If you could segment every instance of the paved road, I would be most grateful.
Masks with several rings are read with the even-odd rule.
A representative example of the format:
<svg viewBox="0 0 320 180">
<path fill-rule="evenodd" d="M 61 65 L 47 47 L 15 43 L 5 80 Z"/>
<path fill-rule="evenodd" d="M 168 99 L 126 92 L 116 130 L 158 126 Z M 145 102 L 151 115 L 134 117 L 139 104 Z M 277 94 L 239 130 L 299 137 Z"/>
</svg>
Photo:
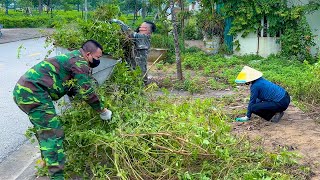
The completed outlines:
<svg viewBox="0 0 320 180">
<path fill-rule="evenodd" d="M 27 129 L 31 125 L 26 114 L 23 113 L 15 104 L 12 98 L 12 91 L 17 81 L 22 74 L 28 69 L 43 59 L 47 53 L 48 49 L 44 49 L 44 42 L 45 38 L 41 38 L 39 39 L 34 39 L 26 40 L 15 42 L 0 44 L 0 162 L 2 162 L 9 154 L 13 152 L 26 141 L 24 134 Z M 20 58 L 18 58 L 18 47 L 22 46 L 20 54 Z"/>
</svg>

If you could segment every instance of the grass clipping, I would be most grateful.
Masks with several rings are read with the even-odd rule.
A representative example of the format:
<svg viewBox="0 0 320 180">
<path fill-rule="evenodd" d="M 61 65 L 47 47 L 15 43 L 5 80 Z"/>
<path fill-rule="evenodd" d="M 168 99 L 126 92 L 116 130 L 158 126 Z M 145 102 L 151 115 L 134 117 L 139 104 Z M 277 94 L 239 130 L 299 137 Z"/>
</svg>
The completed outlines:
<svg viewBox="0 0 320 180">
<path fill-rule="evenodd" d="M 124 64 L 119 64 L 112 78 L 103 86 L 98 89 L 100 95 L 104 97 L 104 104 L 114 112 L 111 122 L 106 122 L 100 119 L 97 113 L 92 110 L 88 105 L 80 101 L 75 101 L 72 108 L 63 114 L 62 119 L 66 136 L 64 144 L 67 157 L 66 169 L 68 179 L 76 176 L 86 178 L 117 179 L 274 179 L 305 178 L 306 174 L 295 162 L 295 154 L 285 151 L 274 153 L 265 153 L 262 149 L 257 147 L 253 148 L 248 140 L 238 139 L 230 135 L 230 128 L 227 117 L 214 107 L 214 101 L 210 99 L 202 100 L 181 100 L 165 96 L 157 97 L 146 93 L 138 71 L 128 71 Z"/>
</svg>

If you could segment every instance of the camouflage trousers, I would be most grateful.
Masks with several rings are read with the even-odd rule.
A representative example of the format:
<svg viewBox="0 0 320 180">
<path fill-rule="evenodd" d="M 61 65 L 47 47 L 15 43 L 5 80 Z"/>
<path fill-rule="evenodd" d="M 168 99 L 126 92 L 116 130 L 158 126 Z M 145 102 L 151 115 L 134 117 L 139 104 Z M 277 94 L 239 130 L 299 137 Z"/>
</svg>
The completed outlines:
<svg viewBox="0 0 320 180">
<path fill-rule="evenodd" d="M 143 81 L 146 83 L 148 79 L 147 72 L 147 50 L 137 50 L 134 55 L 135 56 L 128 59 L 127 58 L 127 62 L 133 69 L 137 69 L 135 68 L 140 67 L 141 71 L 142 71 Z"/>
<path fill-rule="evenodd" d="M 42 157 L 48 167 L 50 179 L 64 179 L 63 168 L 64 168 L 65 158 L 63 147 L 64 134 L 61 123 L 57 115 L 51 98 L 48 93 L 40 88 L 35 92 L 30 89 L 30 88 L 17 84 L 14 89 L 13 94 L 15 103 L 17 104 L 19 108 L 27 114 L 36 131 L 36 136 L 39 142 Z"/>
</svg>

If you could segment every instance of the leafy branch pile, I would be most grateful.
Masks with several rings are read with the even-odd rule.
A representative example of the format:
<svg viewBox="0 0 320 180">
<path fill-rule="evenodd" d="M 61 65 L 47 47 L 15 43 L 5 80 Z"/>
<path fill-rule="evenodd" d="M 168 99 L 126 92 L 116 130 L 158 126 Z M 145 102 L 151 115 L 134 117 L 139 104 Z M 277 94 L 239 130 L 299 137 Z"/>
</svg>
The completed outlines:
<svg viewBox="0 0 320 180">
<path fill-rule="evenodd" d="M 72 109 L 64 113 L 62 117 L 66 134 L 65 147 L 67 158 L 67 169 L 69 178 L 75 176 L 108 179 L 118 178 L 125 179 L 223 179 L 276 179 L 305 178 L 306 174 L 295 162 L 296 156 L 289 152 L 285 151 L 270 153 L 265 153 L 261 147 L 253 146 L 248 140 L 234 138 L 229 132 L 231 127 L 227 124 L 228 118 L 216 109 L 213 99 L 201 100 L 192 100 L 172 99 L 165 96 L 156 97 L 148 93 L 152 86 L 144 90 L 138 71 L 128 72 L 124 64 L 119 64 L 111 80 L 97 90 L 104 98 L 105 105 L 113 111 L 113 117 L 110 123 L 102 121 L 94 111 L 84 103 L 75 101 Z"/>
<path fill-rule="evenodd" d="M 73 23 L 67 24 L 63 23 L 57 25 L 54 33 L 47 40 L 47 42 L 53 42 L 55 46 L 63 47 L 69 49 L 79 49 L 84 41 L 91 39 L 98 41 L 102 45 L 104 50 L 104 54 L 111 54 L 114 58 L 123 57 L 123 45 L 128 41 L 124 35 L 121 31 L 119 25 L 107 22 L 114 17 L 119 13 L 119 8 L 114 5 L 105 5 L 98 8 L 94 14 L 93 18 L 86 21 L 79 19 Z"/>
</svg>

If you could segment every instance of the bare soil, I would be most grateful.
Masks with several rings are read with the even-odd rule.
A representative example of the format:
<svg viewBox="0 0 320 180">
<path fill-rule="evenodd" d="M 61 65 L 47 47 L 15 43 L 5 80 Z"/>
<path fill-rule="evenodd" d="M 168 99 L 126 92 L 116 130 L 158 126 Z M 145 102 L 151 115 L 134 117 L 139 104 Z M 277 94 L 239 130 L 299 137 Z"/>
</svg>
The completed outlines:
<svg viewBox="0 0 320 180">
<path fill-rule="evenodd" d="M 295 151 L 302 156 L 300 163 L 302 164 L 311 166 L 314 175 L 312 179 L 316 180 L 320 179 L 320 125 L 307 114 L 302 111 L 298 108 L 292 103 L 291 103 L 279 123 L 273 123 L 265 120 L 255 115 L 250 121 L 246 122 L 232 122 L 233 132 L 238 135 L 247 135 L 251 138 L 261 138 L 264 146 L 267 150 L 276 150 L 280 147 L 286 148 L 291 151 Z M 238 101 L 238 108 L 245 108 L 247 107 L 239 103 L 242 101 L 239 99 L 249 96 L 249 90 L 246 88 L 242 88 L 239 93 L 240 95 Z M 227 107 L 230 109 L 231 107 Z"/>
</svg>

